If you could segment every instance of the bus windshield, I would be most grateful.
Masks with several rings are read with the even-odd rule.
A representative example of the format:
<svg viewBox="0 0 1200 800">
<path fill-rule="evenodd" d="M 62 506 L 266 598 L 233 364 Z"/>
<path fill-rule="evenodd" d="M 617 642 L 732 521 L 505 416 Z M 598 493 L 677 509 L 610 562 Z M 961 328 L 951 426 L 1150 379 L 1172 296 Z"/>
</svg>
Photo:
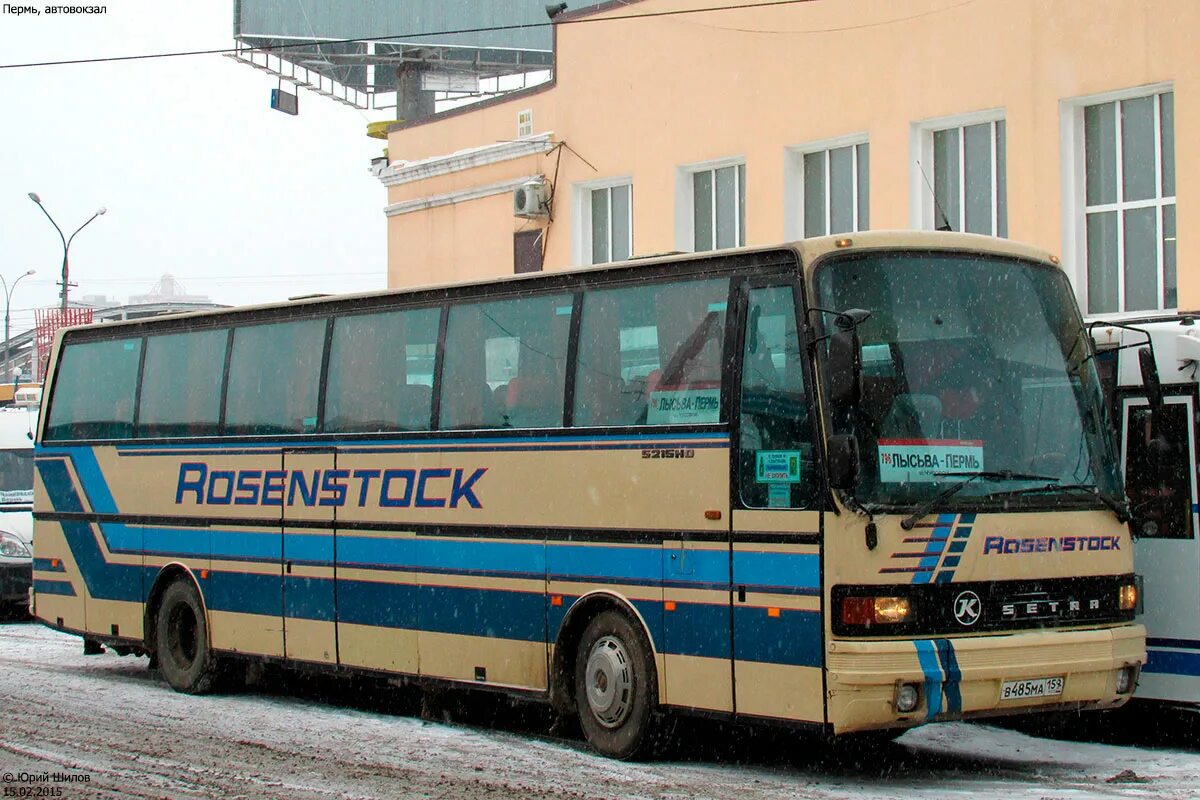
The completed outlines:
<svg viewBox="0 0 1200 800">
<path fill-rule="evenodd" d="M 815 305 L 827 309 L 863 308 L 871 314 L 859 327 L 863 370 L 861 402 L 853 409 L 832 410 L 833 429 L 857 436 L 862 462 L 854 497 L 867 507 L 905 508 L 937 496 L 951 484 L 976 476 L 947 499 L 946 507 L 1037 508 L 1096 504 L 1099 498 L 1120 498 L 1116 458 L 1106 429 L 1100 384 L 1067 278 L 1056 269 L 1007 257 L 907 252 L 836 257 L 817 267 Z"/>
</svg>

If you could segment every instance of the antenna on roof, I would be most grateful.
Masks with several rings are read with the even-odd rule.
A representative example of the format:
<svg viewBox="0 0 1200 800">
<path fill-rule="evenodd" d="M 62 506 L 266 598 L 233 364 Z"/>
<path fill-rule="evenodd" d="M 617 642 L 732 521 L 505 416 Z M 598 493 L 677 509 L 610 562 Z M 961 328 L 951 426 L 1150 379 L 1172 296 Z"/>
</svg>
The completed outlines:
<svg viewBox="0 0 1200 800">
<path fill-rule="evenodd" d="M 952 231 L 954 230 L 937 200 L 937 195 L 920 161 L 921 160 L 917 160 L 918 167 L 926 184 L 930 191 L 933 200 L 935 212 L 942 222 L 936 226 L 935 230 L 940 231 Z"/>
</svg>

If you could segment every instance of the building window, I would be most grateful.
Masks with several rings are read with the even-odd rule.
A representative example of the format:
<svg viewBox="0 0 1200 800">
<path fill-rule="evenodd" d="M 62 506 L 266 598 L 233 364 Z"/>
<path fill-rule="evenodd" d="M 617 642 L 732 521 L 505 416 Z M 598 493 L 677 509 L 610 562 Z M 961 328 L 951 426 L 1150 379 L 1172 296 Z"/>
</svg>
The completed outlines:
<svg viewBox="0 0 1200 800">
<path fill-rule="evenodd" d="M 575 264 L 599 264 L 629 259 L 632 253 L 632 185 L 627 179 L 597 184 L 585 184 L 576 188 L 576 199 L 580 210 L 576 220 L 576 251 Z"/>
<path fill-rule="evenodd" d="M 1092 313 L 1154 310 L 1177 307 L 1173 92 L 1167 91 L 1085 105 L 1083 109 L 1083 243 L 1086 249 L 1087 308 Z"/>
<path fill-rule="evenodd" d="M 532 109 L 526 109 L 518 112 L 517 119 L 517 138 L 527 137 L 533 135 L 533 113 Z"/>
<path fill-rule="evenodd" d="M 866 142 L 804 152 L 802 170 L 803 202 L 801 210 L 803 236 L 810 237 L 869 229 L 869 146 Z"/>
<path fill-rule="evenodd" d="M 680 201 L 677 234 L 682 249 L 700 251 L 745 246 L 745 164 L 739 161 L 726 161 L 721 163 L 683 168 L 680 173 L 682 180 L 678 187 Z"/>
<path fill-rule="evenodd" d="M 930 157 L 922 165 L 922 181 L 932 180 L 932 213 L 926 215 L 925 227 L 1007 237 L 1006 162 L 1006 130 L 1003 118 L 946 127 L 932 127 L 927 132 L 926 155 Z M 932 160 L 932 175 L 928 175 L 928 162 Z"/>
</svg>

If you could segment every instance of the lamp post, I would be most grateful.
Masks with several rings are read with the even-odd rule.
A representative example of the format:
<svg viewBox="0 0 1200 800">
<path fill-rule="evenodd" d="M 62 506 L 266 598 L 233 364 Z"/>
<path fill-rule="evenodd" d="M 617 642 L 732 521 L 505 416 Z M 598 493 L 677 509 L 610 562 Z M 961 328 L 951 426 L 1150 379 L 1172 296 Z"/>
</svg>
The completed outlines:
<svg viewBox="0 0 1200 800">
<path fill-rule="evenodd" d="M 37 193 L 31 192 L 27 195 L 43 212 L 59 234 L 64 248 L 62 268 L 62 283 L 61 308 L 64 315 L 68 307 L 69 275 L 68 253 L 70 244 L 75 236 L 85 227 L 99 216 L 105 214 L 107 209 L 102 206 L 86 221 L 68 237 L 64 236 L 61 229 L 43 205 Z"/>
<path fill-rule="evenodd" d="M 13 285 L 9 287 L 3 276 L 0 274 L 0 284 L 4 289 L 6 297 L 3 356 L 4 373 L 0 377 L 6 381 L 8 377 L 10 330 L 11 297 L 16 287 L 23 278 L 35 274 L 35 270 L 31 269 L 14 279 Z"/>
</svg>

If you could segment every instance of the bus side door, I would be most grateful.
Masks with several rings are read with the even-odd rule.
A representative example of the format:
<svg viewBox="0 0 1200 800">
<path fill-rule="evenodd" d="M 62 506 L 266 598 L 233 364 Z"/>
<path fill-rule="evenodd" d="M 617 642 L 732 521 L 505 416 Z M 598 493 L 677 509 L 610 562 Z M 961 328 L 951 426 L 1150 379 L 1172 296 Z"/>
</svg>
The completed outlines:
<svg viewBox="0 0 1200 800">
<path fill-rule="evenodd" d="M 1127 493 L 1130 498 L 1136 536 L 1135 568 L 1145 579 L 1144 613 L 1140 620 L 1146 627 L 1149 658 L 1138 686 L 1138 697 L 1195 703 L 1200 702 L 1200 540 L 1197 536 L 1197 474 L 1195 428 L 1195 394 L 1167 396 L 1155 431 L 1151 430 L 1149 406 L 1143 397 L 1125 397 L 1122 406 L 1122 449 Z M 1165 438 L 1167 446 L 1151 448 L 1151 435 Z"/>
<path fill-rule="evenodd" d="M 322 476 L 336 468 L 336 454 L 332 451 L 285 451 L 282 456 L 282 468 L 287 479 L 285 487 L 282 527 L 283 543 L 283 620 L 285 657 L 294 660 L 334 664 L 338 662 L 336 627 L 336 530 L 335 505 L 320 505 Z"/>
<path fill-rule="evenodd" d="M 809 389 L 811 380 L 801 334 L 798 288 L 788 279 L 776 278 L 745 283 L 741 294 L 743 330 L 732 445 L 733 462 L 731 606 L 734 691 L 737 714 L 819 722 L 824 720 L 820 561 L 820 476 L 815 458 L 815 409 Z"/>
</svg>

